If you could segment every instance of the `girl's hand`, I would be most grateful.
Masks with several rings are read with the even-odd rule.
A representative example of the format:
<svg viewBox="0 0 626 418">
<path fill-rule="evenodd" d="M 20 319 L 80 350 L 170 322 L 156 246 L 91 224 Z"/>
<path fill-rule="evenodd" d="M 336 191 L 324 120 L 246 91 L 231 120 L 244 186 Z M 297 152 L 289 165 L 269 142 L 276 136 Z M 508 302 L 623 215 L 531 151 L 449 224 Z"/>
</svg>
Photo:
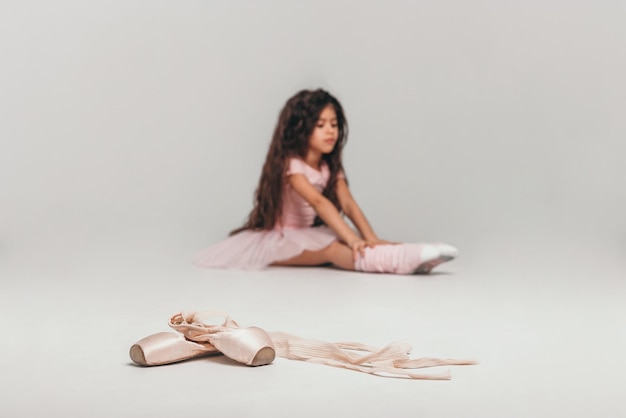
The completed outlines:
<svg viewBox="0 0 626 418">
<path fill-rule="evenodd" d="M 352 249 L 353 253 L 353 259 L 356 263 L 359 253 L 362 257 L 365 256 L 365 248 L 369 245 L 367 245 L 366 241 L 365 241 L 361 239 L 355 239 L 349 243 L 349 247 Z"/>
<path fill-rule="evenodd" d="M 373 238 L 371 239 L 367 239 L 365 240 L 366 244 L 367 247 L 371 247 L 372 248 L 378 245 L 389 245 L 396 244 L 398 243 L 391 242 L 377 238 Z"/>
<path fill-rule="evenodd" d="M 356 262 L 358 255 L 365 256 L 365 248 L 368 247 L 372 248 L 378 245 L 393 245 L 398 243 L 386 241 L 376 238 L 374 239 L 369 239 L 365 240 L 361 239 L 356 239 L 349 244 L 349 246 L 353 251 L 353 258 Z"/>
</svg>

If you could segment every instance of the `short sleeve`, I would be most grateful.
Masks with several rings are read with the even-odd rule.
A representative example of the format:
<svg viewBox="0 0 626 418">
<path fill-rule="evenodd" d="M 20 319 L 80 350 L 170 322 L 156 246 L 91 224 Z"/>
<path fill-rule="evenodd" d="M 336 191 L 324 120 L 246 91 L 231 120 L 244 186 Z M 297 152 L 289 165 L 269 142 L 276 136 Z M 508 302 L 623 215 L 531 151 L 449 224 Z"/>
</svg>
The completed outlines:
<svg viewBox="0 0 626 418">
<path fill-rule="evenodd" d="M 286 173 L 287 176 L 295 174 L 306 174 L 307 172 L 307 166 L 305 162 L 300 159 L 296 158 L 291 158 L 289 161 Z"/>
</svg>

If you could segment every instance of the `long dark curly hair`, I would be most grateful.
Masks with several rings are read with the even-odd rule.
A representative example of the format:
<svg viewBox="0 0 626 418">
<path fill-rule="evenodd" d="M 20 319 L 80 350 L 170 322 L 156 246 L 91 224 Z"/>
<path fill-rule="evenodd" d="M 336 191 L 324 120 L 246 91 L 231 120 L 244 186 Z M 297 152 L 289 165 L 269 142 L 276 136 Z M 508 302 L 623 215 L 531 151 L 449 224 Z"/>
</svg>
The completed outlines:
<svg viewBox="0 0 626 418">
<path fill-rule="evenodd" d="M 282 213 L 284 175 L 289 158 L 296 157 L 305 158 L 307 153 L 309 140 L 316 125 L 323 109 L 329 105 L 333 106 L 337 116 L 338 139 L 332 152 L 322 157 L 330 169 L 330 177 L 323 194 L 341 211 L 336 192 L 337 174 L 343 171 L 341 153 L 347 141 L 348 131 L 347 121 L 342 107 L 338 100 L 326 91 L 319 89 L 316 90 L 302 90 L 289 99 L 281 111 L 264 164 L 258 187 L 255 192 L 255 205 L 243 226 L 231 232 L 231 236 L 244 230 L 270 230 L 274 228 Z M 323 223 L 318 217 L 313 225 L 319 225 Z"/>
</svg>

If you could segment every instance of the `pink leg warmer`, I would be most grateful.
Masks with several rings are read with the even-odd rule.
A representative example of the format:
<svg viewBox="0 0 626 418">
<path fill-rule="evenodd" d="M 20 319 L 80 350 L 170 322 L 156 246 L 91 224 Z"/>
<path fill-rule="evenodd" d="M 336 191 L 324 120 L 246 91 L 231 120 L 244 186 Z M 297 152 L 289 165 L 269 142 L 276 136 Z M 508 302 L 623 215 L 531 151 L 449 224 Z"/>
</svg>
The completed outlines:
<svg viewBox="0 0 626 418">
<path fill-rule="evenodd" d="M 408 243 L 407 244 L 381 245 L 365 249 L 365 256 L 359 256 L 355 263 L 355 270 L 359 271 L 370 272 L 403 274 L 422 273 L 427 273 L 439 264 L 452 259 L 456 256 L 458 252 L 454 247 L 443 244 L 418 244 Z"/>
</svg>

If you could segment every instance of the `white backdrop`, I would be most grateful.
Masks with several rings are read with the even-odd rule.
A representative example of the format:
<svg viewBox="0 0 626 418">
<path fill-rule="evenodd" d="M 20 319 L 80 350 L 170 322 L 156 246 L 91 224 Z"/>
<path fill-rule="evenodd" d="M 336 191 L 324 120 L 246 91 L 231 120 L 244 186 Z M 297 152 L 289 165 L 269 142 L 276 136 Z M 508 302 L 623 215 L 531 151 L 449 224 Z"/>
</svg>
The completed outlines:
<svg viewBox="0 0 626 418">
<path fill-rule="evenodd" d="M 5 320 L 0 346 L 2 416 L 176 416 L 210 412 L 217 416 L 402 416 L 610 416 L 625 408 L 621 392 L 626 344 L 624 292 L 626 141 L 626 4 L 622 1 L 423 0 L 419 1 L 98 1 L 0 1 L 0 312 Z M 343 103 L 351 128 L 344 162 L 353 193 L 381 238 L 408 241 L 445 241 L 459 246 L 461 257 L 427 277 L 372 275 L 317 269 L 274 268 L 258 272 L 202 271 L 189 264 L 196 251 L 223 238 L 246 218 L 277 116 L 286 99 L 301 89 L 320 87 L 330 90 Z M 167 331 L 166 320 L 177 309 L 224 308 L 242 323 L 328 340 L 352 340 L 381 345 L 398 338 L 416 345 L 416 356 L 476 357 L 481 365 L 453 371 L 453 383 L 392 381 L 278 358 L 272 367 L 247 369 L 221 358 L 150 369 L 131 367 L 127 353 L 131 344 L 149 333 Z"/>
</svg>

